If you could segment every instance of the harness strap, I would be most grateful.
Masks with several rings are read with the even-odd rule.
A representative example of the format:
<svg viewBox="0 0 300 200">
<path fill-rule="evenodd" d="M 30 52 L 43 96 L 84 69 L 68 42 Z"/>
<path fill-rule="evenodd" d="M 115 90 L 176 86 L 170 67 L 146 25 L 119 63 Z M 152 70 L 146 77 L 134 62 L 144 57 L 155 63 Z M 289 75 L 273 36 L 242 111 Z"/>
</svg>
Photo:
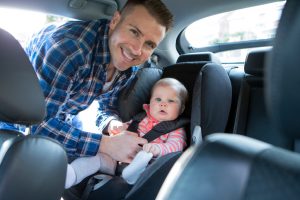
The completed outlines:
<svg viewBox="0 0 300 200">
<path fill-rule="evenodd" d="M 189 120 L 185 118 L 181 117 L 171 121 L 165 121 L 161 122 L 156 125 L 147 133 L 143 136 L 148 142 L 150 142 L 161 136 L 177 129 L 184 126 L 189 123 Z M 128 130 L 133 132 L 137 132 L 138 128 L 138 126 L 141 121 L 146 115 L 145 111 L 144 113 L 140 113 L 134 117 L 131 123 L 128 128 Z"/>
</svg>

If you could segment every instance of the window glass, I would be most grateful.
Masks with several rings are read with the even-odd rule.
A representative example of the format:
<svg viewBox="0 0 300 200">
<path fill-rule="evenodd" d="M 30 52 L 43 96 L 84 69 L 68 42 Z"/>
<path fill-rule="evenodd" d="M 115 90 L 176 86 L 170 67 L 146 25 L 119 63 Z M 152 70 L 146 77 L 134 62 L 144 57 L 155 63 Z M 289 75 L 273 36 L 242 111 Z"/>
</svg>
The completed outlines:
<svg viewBox="0 0 300 200">
<path fill-rule="evenodd" d="M 51 15 L 43 13 L 24 10 L 14 9 L 2 7 L 0 7 L 0 28 L 1 28 L 9 32 L 20 42 L 23 47 L 32 35 L 34 33 L 41 29 L 45 24 L 53 22 L 62 21 L 66 21 L 70 19 L 68 18 Z"/>
<path fill-rule="evenodd" d="M 49 23 L 58 22 L 63 22 L 71 19 L 64 17 L 51 15 L 44 13 L 25 10 L 8 8 L 4 7 L 0 7 L 0 28 L 5 30 L 14 36 L 18 40 L 20 44 L 24 47 L 33 34 L 40 30 L 44 26 Z M 29 134 L 29 129 L 24 126 L 16 124 L 14 125 L 10 125 L 0 122 L 0 127 L 6 129 L 11 129 L 20 131 L 25 134 Z"/>
<path fill-rule="evenodd" d="M 207 47 L 226 43 L 246 41 L 266 39 L 269 39 L 274 37 L 282 9 L 285 2 L 281 0 L 281 2 L 272 3 L 228 12 L 212 16 L 199 20 L 188 26 L 185 32 L 185 36 L 189 44 L 193 49 Z M 222 62 L 243 62 L 249 49 L 244 49 L 242 50 L 237 50 L 219 53 L 218 55 Z"/>
<path fill-rule="evenodd" d="M 248 53 L 255 50 L 269 49 L 272 47 L 268 46 L 267 47 L 263 47 L 249 48 L 233 50 L 228 51 L 224 51 L 216 53 L 216 54 L 220 59 L 224 66 L 226 66 L 226 64 L 237 64 L 237 66 L 243 66 L 244 63 L 247 55 L 248 55 Z"/>
</svg>

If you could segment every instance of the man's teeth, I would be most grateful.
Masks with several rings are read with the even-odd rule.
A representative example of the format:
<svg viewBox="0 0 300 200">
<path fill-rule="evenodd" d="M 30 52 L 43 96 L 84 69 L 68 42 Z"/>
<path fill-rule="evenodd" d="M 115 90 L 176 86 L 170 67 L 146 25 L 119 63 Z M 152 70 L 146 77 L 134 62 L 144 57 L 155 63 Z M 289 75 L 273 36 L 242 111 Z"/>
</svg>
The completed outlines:
<svg viewBox="0 0 300 200">
<path fill-rule="evenodd" d="M 123 50 L 123 53 L 125 57 L 129 60 L 133 60 L 133 58 L 128 54 L 127 53 L 127 52 Z"/>
</svg>

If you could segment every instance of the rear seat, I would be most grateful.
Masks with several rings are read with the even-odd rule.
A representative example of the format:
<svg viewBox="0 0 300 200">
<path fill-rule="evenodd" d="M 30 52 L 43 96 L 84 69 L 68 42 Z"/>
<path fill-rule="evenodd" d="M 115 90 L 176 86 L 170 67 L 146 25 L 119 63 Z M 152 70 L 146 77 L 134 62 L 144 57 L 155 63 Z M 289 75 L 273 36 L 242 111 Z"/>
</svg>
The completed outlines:
<svg viewBox="0 0 300 200">
<path fill-rule="evenodd" d="M 269 121 L 269 119 L 266 113 L 266 109 L 264 97 L 264 72 L 265 58 L 270 50 L 266 50 L 262 50 L 250 52 L 246 59 L 245 65 L 244 69 L 236 67 L 227 68 L 226 70 L 230 78 L 232 89 L 231 107 L 225 132 L 245 135 L 283 148 L 294 150 L 300 142 L 296 141 L 296 146 L 295 141 L 291 141 L 284 137 L 274 129 L 272 127 Z M 192 63 L 201 59 L 208 61 L 218 62 L 216 55 L 210 52 L 204 52 L 200 53 L 186 54 L 179 56 L 177 61 L 179 63 L 184 61 Z M 272 132 L 272 134 L 268 133 Z"/>
<path fill-rule="evenodd" d="M 289 149 L 293 149 L 293 142 L 288 140 L 280 134 L 271 126 L 269 118 L 267 114 L 264 95 L 264 75 L 265 59 L 270 51 L 271 50 L 262 50 L 258 51 L 254 51 L 249 53 L 246 59 L 244 70 L 245 74 L 242 78 L 241 83 L 241 87 L 239 95 L 236 116 L 234 126 L 233 133 L 245 135 L 277 146 Z"/>
</svg>

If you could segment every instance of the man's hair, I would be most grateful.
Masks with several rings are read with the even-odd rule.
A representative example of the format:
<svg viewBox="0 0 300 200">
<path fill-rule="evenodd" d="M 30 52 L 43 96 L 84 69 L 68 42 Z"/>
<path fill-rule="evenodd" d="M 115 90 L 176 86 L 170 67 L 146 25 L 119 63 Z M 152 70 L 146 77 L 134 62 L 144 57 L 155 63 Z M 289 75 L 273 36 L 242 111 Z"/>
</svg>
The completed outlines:
<svg viewBox="0 0 300 200">
<path fill-rule="evenodd" d="M 181 106 L 184 106 L 188 98 L 188 92 L 186 88 L 181 82 L 176 79 L 172 78 L 164 78 L 162 79 L 161 79 L 155 83 L 152 89 L 152 92 L 150 93 L 153 93 L 154 89 L 159 86 L 168 86 L 174 88 L 177 92 L 181 102 Z"/>
<path fill-rule="evenodd" d="M 126 15 L 128 11 L 129 11 L 134 7 L 138 5 L 144 6 L 147 10 L 157 21 L 157 22 L 165 27 L 167 32 L 173 25 L 173 16 L 164 3 L 159 0 L 128 0 L 124 6 L 120 11 L 122 15 Z"/>
</svg>

